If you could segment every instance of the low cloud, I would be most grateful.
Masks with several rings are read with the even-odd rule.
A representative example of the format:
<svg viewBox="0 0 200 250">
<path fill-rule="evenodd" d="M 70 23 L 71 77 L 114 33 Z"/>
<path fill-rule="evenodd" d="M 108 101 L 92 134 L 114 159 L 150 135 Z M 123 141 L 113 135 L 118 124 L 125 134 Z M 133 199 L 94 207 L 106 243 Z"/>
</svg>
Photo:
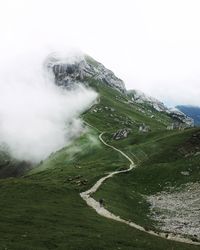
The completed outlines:
<svg viewBox="0 0 200 250">
<path fill-rule="evenodd" d="M 3 65 L 0 71 L 0 145 L 7 149 L 13 157 L 22 160 L 30 161 L 34 163 L 38 162 L 57 150 L 70 143 L 72 139 L 80 134 L 83 129 L 81 120 L 78 116 L 91 105 L 95 101 L 97 94 L 92 90 L 78 84 L 75 89 L 68 91 L 55 85 L 51 78 L 44 74 L 42 65 L 45 58 L 44 53 L 35 53 L 25 57 L 18 57 L 13 61 L 12 55 Z"/>
</svg>

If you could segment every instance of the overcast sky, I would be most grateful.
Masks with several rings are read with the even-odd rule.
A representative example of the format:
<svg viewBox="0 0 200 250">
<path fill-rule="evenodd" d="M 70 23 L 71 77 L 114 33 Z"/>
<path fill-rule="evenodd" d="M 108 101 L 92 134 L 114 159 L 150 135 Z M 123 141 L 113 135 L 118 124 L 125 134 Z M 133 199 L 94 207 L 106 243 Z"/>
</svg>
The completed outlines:
<svg viewBox="0 0 200 250">
<path fill-rule="evenodd" d="M 82 50 L 101 62 L 107 67 L 114 71 L 116 75 L 124 80 L 128 89 L 138 89 L 160 99 L 169 105 L 184 104 L 200 105 L 200 7 L 200 0 L 194 0 L 100 0 L 5 0 L 0 0 L 0 30 L 1 34 L 0 47 L 0 66 L 7 63 L 7 57 L 18 56 L 25 54 L 29 51 L 38 51 L 42 49 L 55 50 L 74 48 Z"/>
</svg>

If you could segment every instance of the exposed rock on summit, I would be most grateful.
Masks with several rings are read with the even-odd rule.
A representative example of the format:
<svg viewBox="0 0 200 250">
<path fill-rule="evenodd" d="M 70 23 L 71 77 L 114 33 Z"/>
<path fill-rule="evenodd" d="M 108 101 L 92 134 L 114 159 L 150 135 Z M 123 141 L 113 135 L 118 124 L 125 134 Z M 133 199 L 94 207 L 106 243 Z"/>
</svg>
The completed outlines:
<svg viewBox="0 0 200 250">
<path fill-rule="evenodd" d="M 56 84 L 60 86 L 71 89 L 78 83 L 82 82 L 87 85 L 87 80 L 90 79 L 96 80 L 96 84 L 103 84 L 108 86 L 119 91 L 124 94 L 131 99 L 130 102 L 144 105 L 157 112 L 163 112 L 167 114 L 173 121 L 176 125 L 167 129 L 173 129 L 177 127 L 183 129 L 189 127 L 193 127 L 194 123 L 193 119 L 189 117 L 177 109 L 170 109 L 166 107 L 163 103 L 156 99 L 152 97 L 146 95 L 142 92 L 137 90 L 131 90 L 127 91 L 124 83 L 121 79 L 117 78 L 114 73 L 103 65 L 87 55 L 81 54 L 70 56 L 64 57 L 56 53 L 52 53 L 46 60 L 44 64 L 45 67 L 53 76 Z M 154 117 L 153 115 L 150 117 Z"/>
<path fill-rule="evenodd" d="M 52 54 L 46 59 L 45 65 L 48 69 L 52 71 L 55 77 L 55 81 L 57 85 L 61 85 L 69 88 L 73 85 L 75 81 L 83 81 L 88 78 L 92 78 L 99 81 L 103 84 L 109 85 L 109 86 L 122 92 L 126 91 L 124 82 L 120 79 L 116 77 L 112 71 L 107 69 L 104 65 L 96 61 L 92 58 L 86 55 L 81 55 L 70 58 L 66 58 L 62 59 L 56 54 Z"/>
</svg>

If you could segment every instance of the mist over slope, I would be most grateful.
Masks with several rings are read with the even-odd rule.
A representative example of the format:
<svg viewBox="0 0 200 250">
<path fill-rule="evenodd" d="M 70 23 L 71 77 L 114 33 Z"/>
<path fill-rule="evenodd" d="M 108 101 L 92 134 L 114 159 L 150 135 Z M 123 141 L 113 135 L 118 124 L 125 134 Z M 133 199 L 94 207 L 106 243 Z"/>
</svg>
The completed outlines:
<svg viewBox="0 0 200 250">
<path fill-rule="evenodd" d="M 54 84 L 52 77 L 44 72 L 43 64 L 45 59 L 43 52 L 42 54 L 32 54 L 28 56 L 17 58 L 14 61 L 12 57 L 8 61 L 4 63 L 0 71 L 0 145 L 10 153 L 14 158 L 33 162 L 37 162 L 45 158 L 51 153 L 61 148 L 69 143 L 73 137 L 77 136 L 82 130 L 81 120 L 77 117 L 94 102 L 97 96 L 96 92 L 77 84 L 75 88 L 70 91 L 59 87 Z"/>
<path fill-rule="evenodd" d="M 96 85 L 108 86 L 110 90 L 119 92 L 134 105 L 138 103 L 150 109 L 154 108 L 150 113 L 160 112 L 182 126 L 187 127 L 193 126 L 193 121 L 182 113 L 169 110 L 162 102 L 135 91 L 130 92 L 126 90 L 125 83 L 120 79 L 109 69 L 89 56 L 77 51 L 55 53 L 50 53 L 44 50 L 42 53 L 33 53 L 26 56 L 19 55 L 14 57 L 6 57 L 6 60 L 1 62 L 0 77 L 0 145 L 10 153 L 16 159 L 34 162 L 38 162 L 45 158 L 53 152 L 63 147 L 69 143 L 71 139 L 79 135 L 82 130 L 81 121 L 79 115 L 91 105 L 95 101 L 97 94 L 92 90 L 88 88 L 91 81 L 95 81 Z M 154 114 L 150 116 L 154 119 Z"/>
</svg>

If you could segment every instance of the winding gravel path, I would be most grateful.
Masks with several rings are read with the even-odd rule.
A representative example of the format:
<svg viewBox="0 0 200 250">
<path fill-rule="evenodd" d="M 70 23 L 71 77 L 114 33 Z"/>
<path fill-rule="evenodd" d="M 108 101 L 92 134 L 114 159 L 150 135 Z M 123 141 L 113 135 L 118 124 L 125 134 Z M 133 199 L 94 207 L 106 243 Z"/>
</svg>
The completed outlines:
<svg viewBox="0 0 200 250">
<path fill-rule="evenodd" d="M 101 204 L 90 196 L 95 193 L 102 184 L 103 182 L 117 174 L 128 172 L 135 168 L 136 166 L 130 157 L 128 157 L 125 153 L 111 145 L 107 144 L 103 139 L 102 136 L 104 132 L 99 135 L 99 139 L 105 146 L 109 147 L 118 152 L 126 158 L 130 163 L 129 168 L 125 170 L 117 171 L 112 172 L 98 180 L 90 189 L 84 192 L 80 193 L 81 198 L 86 201 L 87 205 L 91 207 L 100 215 L 107 218 L 126 224 L 134 228 L 149 234 L 163 238 L 170 240 L 191 244 L 198 245 L 200 245 L 200 242 L 195 242 L 189 239 L 185 238 L 181 235 L 179 235 L 171 233 L 160 233 L 149 230 L 147 230 L 141 226 L 133 222 L 125 220 L 116 215 L 112 213 L 102 206 L 99 205 Z"/>
</svg>

